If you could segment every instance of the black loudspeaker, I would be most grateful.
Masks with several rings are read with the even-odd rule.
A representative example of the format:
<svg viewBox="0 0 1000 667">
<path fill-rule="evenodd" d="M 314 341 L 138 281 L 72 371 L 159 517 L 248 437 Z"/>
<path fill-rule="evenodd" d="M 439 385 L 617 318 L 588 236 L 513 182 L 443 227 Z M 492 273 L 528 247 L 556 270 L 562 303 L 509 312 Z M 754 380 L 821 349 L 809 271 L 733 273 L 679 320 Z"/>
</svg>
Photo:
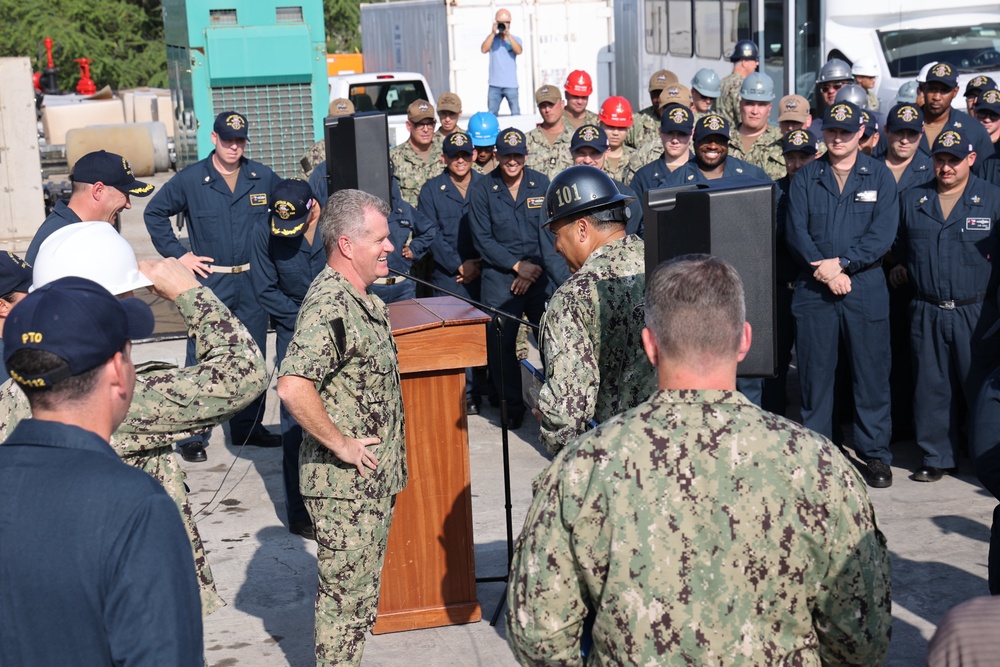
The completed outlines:
<svg viewBox="0 0 1000 667">
<path fill-rule="evenodd" d="M 378 112 L 366 112 L 349 116 L 327 117 L 324 123 L 328 177 L 328 191 L 330 195 L 342 189 L 357 189 L 379 197 L 391 204 L 391 193 L 387 120 L 386 114 Z"/>
<path fill-rule="evenodd" d="M 650 191 L 644 204 L 645 244 L 645 263 L 647 276 L 663 261 L 686 254 L 705 253 L 724 259 L 735 267 L 744 284 L 747 319 L 752 328 L 752 348 L 737 370 L 740 377 L 773 377 L 777 370 L 775 288 L 775 186 L 773 182 L 741 177 Z"/>
</svg>

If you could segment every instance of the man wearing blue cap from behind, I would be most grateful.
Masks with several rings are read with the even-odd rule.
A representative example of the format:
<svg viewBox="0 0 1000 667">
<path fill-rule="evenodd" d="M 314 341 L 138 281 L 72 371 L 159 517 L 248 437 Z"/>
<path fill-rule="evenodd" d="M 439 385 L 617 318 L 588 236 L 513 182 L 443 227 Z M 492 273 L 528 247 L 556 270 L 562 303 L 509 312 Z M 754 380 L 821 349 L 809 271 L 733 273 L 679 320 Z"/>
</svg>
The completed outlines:
<svg viewBox="0 0 1000 667">
<path fill-rule="evenodd" d="M 917 293 L 911 308 L 911 345 L 914 373 L 913 405 L 917 443 L 924 451 L 923 465 L 914 472 L 914 481 L 935 482 L 957 465 L 956 456 L 963 444 L 966 411 L 964 406 L 972 406 L 986 375 L 996 359 L 998 340 L 983 335 L 997 319 L 997 305 L 990 296 L 996 292 L 996 277 L 992 261 L 997 252 L 997 235 L 1000 222 L 1000 190 L 970 174 L 977 156 L 968 138 L 954 129 L 939 133 L 931 150 L 935 179 L 904 191 L 900 198 L 900 224 L 894 252 Z"/>
<path fill-rule="evenodd" d="M 8 251 L 0 252 L 0 356 L 3 352 L 3 324 L 14 306 L 27 295 L 32 282 L 32 268 L 20 258 Z M 5 368 L 0 368 L 0 385 L 9 379 Z"/>
<path fill-rule="evenodd" d="M 796 328 L 796 348 L 801 389 L 803 424 L 829 438 L 833 436 L 834 377 L 841 337 L 851 366 L 855 405 L 854 447 L 866 465 L 864 472 L 868 485 L 881 488 L 892 485 L 890 441 L 891 429 L 889 378 L 890 361 L 887 284 L 880 264 L 894 239 L 898 222 L 897 189 L 893 175 L 884 165 L 858 150 L 863 133 L 861 109 L 849 101 L 832 104 L 824 113 L 823 138 L 828 150 L 823 156 L 799 170 L 789 187 L 785 237 L 799 269 L 791 302 Z"/>
<path fill-rule="evenodd" d="M 271 216 L 268 226 L 253 228 L 251 264 L 256 268 L 251 273 L 254 290 L 265 310 L 274 319 L 276 336 L 276 366 L 280 366 L 293 335 L 300 306 L 313 280 L 327 263 L 322 238 L 316 231 L 321 208 L 308 183 L 297 179 L 288 179 L 278 183 L 271 192 Z M 311 540 L 315 538 L 313 527 L 299 490 L 298 457 L 303 431 L 282 404 L 280 410 L 283 456 L 283 477 L 289 531 Z"/>
<path fill-rule="evenodd" d="M 154 322 L 150 308 L 139 299 L 118 300 L 95 282 L 70 276 L 45 285 L 23 299 L 6 321 L 5 365 L 29 400 L 33 417 L 20 422 L 0 449 L 0 504 L 6 513 L 0 529 L 0 663 L 13 665 L 114 664 L 199 665 L 202 661 L 203 640 L 198 590 L 189 544 L 174 502 L 151 476 L 124 464 L 107 442 L 130 408 L 136 371 L 130 358 L 131 340 L 150 336 Z"/>
<path fill-rule="evenodd" d="M 215 148 L 208 157 L 185 168 L 163 186 L 148 204 L 144 214 L 146 226 L 156 250 L 164 257 L 175 257 L 198 277 L 201 283 L 209 287 L 250 332 L 261 352 L 266 357 L 267 314 L 254 291 L 251 273 L 256 270 L 251 263 L 251 241 L 254 228 L 268 226 L 272 190 L 280 179 L 266 166 L 243 156 L 249 140 L 247 116 L 235 111 L 224 111 L 216 117 L 211 138 Z M 262 424 L 264 397 L 263 393 L 229 421 L 232 444 L 274 447 L 282 445 L 280 436 L 266 430 Z M 207 433 L 179 444 L 184 460 L 200 463 L 206 460 Z M 189 247 L 182 244 L 171 227 L 170 216 L 186 213 Z M 191 366 L 197 362 L 195 342 L 189 338 L 186 363 Z"/>
</svg>

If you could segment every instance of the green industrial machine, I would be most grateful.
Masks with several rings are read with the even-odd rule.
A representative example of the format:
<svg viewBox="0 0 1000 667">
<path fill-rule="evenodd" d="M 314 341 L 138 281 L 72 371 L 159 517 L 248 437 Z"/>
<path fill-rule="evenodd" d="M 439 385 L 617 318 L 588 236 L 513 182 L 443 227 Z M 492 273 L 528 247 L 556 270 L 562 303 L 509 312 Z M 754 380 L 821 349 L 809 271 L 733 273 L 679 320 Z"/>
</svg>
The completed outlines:
<svg viewBox="0 0 1000 667">
<path fill-rule="evenodd" d="M 171 96 L 177 125 L 175 141 L 179 168 L 206 157 L 213 148 L 210 136 L 215 115 L 230 108 L 246 115 L 250 123 L 250 141 L 245 154 L 269 167 L 282 177 L 294 177 L 299 171 L 299 159 L 322 135 L 322 125 L 329 105 L 323 4 L 321 0 L 162 0 Z"/>
</svg>

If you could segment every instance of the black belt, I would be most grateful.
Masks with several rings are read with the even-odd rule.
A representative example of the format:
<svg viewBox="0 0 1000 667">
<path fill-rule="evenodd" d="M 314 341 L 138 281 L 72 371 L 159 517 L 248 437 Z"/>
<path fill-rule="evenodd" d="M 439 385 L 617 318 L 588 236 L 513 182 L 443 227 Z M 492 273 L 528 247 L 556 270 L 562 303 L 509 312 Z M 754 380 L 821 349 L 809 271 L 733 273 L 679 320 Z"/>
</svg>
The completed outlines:
<svg viewBox="0 0 1000 667">
<path fill-rule="evenodd" d="M 874 262 L 864 266 L 856 270 L 852 271 L 847 274 L 850 276 L 857 275 L 872 269 L 882 267 L 882 260 L 881 258 Z"/>
<path fill-rule="evenodd" d="M 918 298 L 922 301 L 926 302 L 946 310 L 952 310 L 958 307 L 979 303 L 985 300 L 985 295 L 958 300 L 940 300 L 925 296 L 919 294 Z"/>
</svg>

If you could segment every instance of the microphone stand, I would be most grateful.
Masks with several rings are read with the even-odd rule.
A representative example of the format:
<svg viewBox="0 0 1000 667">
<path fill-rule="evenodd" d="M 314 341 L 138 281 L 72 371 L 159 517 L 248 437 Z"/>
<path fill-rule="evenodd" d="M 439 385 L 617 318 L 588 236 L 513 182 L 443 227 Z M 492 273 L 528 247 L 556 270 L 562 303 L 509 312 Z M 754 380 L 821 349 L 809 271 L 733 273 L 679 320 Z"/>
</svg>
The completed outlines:
<svg viewBox="0 0 1000 667">
<path fill-rule="evenodd" d="M 509 583 L 509 574 L 513 556 L 514 543 L 510 475 L 508 416 L 507 400 L 503 388 L 505 384 L 504 363 L 498 363 L 501 406 L 501 430 L 503 469 L 504 475 L 507 563 L 506 573 L 500 576 L 476 577 L 476 583 L 485 583 L 504 582 L 505 586 L 490 622 L 491 627 L 496 625 L 504 604 Z M 404 272 L 389 268 L 389 272 L 415 282 L 436 291 L 449 295 L 490 314 L 497 334 L 497 359 L 502 354 L 503 344 L 502 320 L 507 319 L 526 325 L 537 331 L 539 327 L 532 323 L 510 313 L 497 309 L 465 296 L 456 293 Z"/>
</svg>

